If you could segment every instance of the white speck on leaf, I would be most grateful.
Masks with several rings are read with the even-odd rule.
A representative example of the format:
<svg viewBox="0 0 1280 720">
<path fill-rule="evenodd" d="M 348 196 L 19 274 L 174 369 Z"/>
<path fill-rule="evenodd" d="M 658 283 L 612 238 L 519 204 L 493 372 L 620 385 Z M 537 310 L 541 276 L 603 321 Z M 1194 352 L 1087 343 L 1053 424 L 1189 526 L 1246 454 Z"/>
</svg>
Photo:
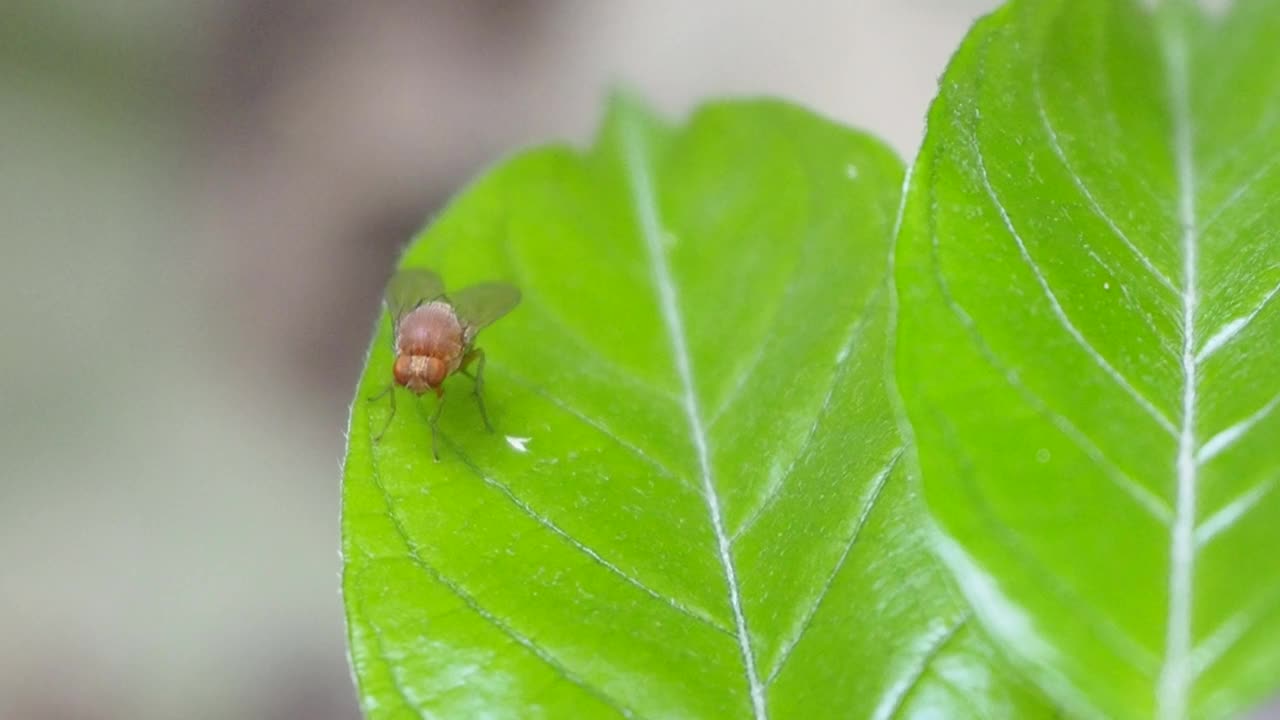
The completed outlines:
<svg viewBox="0 0 1280 720">
<path fill-rule="evenodd" d="M 516 451 L 522 453 L 527 453 L 528 451 L 526 445 L 533 438 L 525 437 L 520 437 L 507 435 L 505 438 L 507 443 Z"/>
<path fill-rule="evenodd" d="M 1108 282 L 1104 282 L 1104 289 L 1106 290 L 1110 290 L 1112 285 Z"/>
<path fill-rule="evenodd" d="M 849 179 L 857 179 L 859 175 L 859 171 L 857 167 L 852 164 L 847 164 L 845 170 L 846 170 L 846 174 Z"/>
</svg>

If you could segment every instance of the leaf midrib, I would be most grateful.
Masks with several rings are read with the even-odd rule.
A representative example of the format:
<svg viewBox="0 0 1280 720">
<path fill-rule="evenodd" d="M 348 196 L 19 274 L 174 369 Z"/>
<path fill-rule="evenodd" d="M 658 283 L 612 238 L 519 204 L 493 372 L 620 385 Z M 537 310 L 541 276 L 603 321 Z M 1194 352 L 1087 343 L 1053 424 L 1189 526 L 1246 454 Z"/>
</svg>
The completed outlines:
<svg viewBox="0 0 1280 720">
<path fill-rule="evenodd" d="M 1176 291 L 1183 305 L 1182 342 L 1179 357 L 1183 370 L 1181 394 L 1182 413 L 1176 428 L 1166 426 L 1176 438 L 1175 473 L 1175 495 L 1169 545 L 1170 566 L 1164 655 L 1156 687 L 1156 711 L 1161 720 L 1180 720 L 1186 717 L 1191 693 L 1192 670 L 1191 613 L 1198 469 L 1196 432 L 1197 368 L 1199 361 L 1195 325 L 1197 308 L 1198 232 L 1192 122 L 1184 29 L 1177 23 L 1163 34 L 1163 44 L 1169 111 L 1173 121 L 1172 152 L 1177 171 L 1178 217 L 1183 255 L 1183 285 Z M 1036 269 L 987 177 L 981 150 L 975 147 L 975 157 L 988 195 L 1032 270 Z M 1145 398 L 1138 397 L 1102 357 L 1096 354 L 1061 312 L 1057 312 L 1059 321 L 1111 376 L 1142 405 Z M 1087 189 L 1073 173 L 1060 146 L 1053 148 L 1094 210 L 1123 240 L 1127 239 L 1115 224 L 1110 221 Z M 1060 308 L 1045 280 L 1037 272 L 1037 279 L 1056 312 Z M 1056 144 L 1056 136 L 1040 104 L 1041 120 L 1052 142 Z M 1142 262 L 1157 280 L 1166 280 L 1149 262 Z M 1145 259 L 1136 247 L 1131 247 L 1140 261 Z"/>
<path fill-rule="evenodd" d="M 699 470 L 708 511 L 717 542 L 719 559 L 724 572 L 755 720 L 767 720 L 765 689 L 758 676 L 732 555 L 731 542 L 725 528 L 710 461 L 706 431 L 702 420 L 676 287 L 671 275 L 663 246 L 661 225 L 649 166 L 646 160 L 645 141 L 634 117 L 630 115 L 621 125 L 623 156 L 627 184 L 650 266 L 654 288 L 682 390 L 682 398 L 691 438 L 698 457 Z"/>
<path fill-rule="evenodd" d="M 1183 279 L 1182 419 L 1177 445 L 1174 517 L 1170 540 L 1170 564 L 1164 659 L 1157 686 L 1156 711 L 1161 720 L 1179 720 L 1186 717 L 1193 678 L 1190 673 L 1191 645 L 1191 604 L 1193 588 L 1198 467 L 1196 456 L 1197 352 L 1195 317 L 1198 305 L 1198 236 L 1195 195 L 1196 183 L 1193 152 L 1194 130 L 1191 114 L 1187 50 L 1183 18 L 1179 17 L 1162 35 L 1167 89 L 1173 128 L 1172 148 L 1177 174 L 1178 216 L 1182 231 Z"/>
</svg>

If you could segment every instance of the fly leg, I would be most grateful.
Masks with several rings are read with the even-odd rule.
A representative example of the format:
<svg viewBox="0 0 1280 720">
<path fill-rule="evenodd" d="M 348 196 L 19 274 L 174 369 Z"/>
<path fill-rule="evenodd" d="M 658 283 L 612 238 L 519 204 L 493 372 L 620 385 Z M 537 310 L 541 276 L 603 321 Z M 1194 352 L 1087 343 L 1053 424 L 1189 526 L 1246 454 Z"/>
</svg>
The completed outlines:
<svg viewBox="0 0 1280 720">
<path fill-rule="evenodd" d="M 378 442 L 389 428 L 391 423 L 394 418 L 396 410 L 394 383 L 388 384 L 385 389 L 376 395 L 366 398 L 370 402 L 376 401 L 385 395 L 390 395 L 390 413 L 382 429 L 377 435 L 373 437 L 373 442 Z"/>
<path fill-rule="evenodd" d="M 428 416 L 423 412 L 420 398 L 418 405 L 420 415 L 424 416 L 428 423 L 431 431 L 432 447 L 432 452 L 433 458 L 436 462 L 440 462 L 440 456 L 438 451 L 439 437 L 438 421 L 442 413 L 445 398 L 443 392 L 443 388 L 437 388 L 436 393 L 438 398 L 436 410 Z"/>
<path fill-rule="evenodd" d="M 473 379 L 473 394 L 476 400 L 483 421 L 486 428 L 491 434 L 494 430 L 487 414 L 483 399 L 483 370 L 486 362 L 484 351 L 480 348 L 474 348 L 465 355 L 460 366 L 460 372 Z M 474 376 L 470 371 L 469 367 L 473 362 L 477 363 Z"/>
<path fill-rule="evenodd" d="M 438 452 L 438 437 L 439 433 L 438 426 L 438 421 L 443 409 L 445 399 L 442 392 L 438 391 L 437 410 L 430 416 L 429 421 L 432 437 L 432 452 L 434 461 L 438 463 L 441 460 Z"/>
</svg>

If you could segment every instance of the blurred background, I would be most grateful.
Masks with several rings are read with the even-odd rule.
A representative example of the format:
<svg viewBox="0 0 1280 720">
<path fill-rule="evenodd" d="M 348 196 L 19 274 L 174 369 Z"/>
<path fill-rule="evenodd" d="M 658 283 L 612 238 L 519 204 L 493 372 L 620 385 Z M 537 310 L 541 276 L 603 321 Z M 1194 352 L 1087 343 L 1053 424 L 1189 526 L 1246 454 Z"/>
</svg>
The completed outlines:
<svg viewBox="0 0 1280 720">
<path fill-rule="evenodd" d="M 199 718 L 357 719 L 345 654 L 338 557 L 339 475 L 347 410 L 385 281 L 401 244 L 472 175 L 523 144 L 589 139 L 608 86 L 624 80 L 674 116 L 709 96 L 770 93 L 886 137 L 906 158 L 913 155 L 938 74 L 971 21 L 997 0 L 850 0 L 788 4 L 756 0 L 499 1 L 320 0 L 3 0 L 0 16 L 0 714 L 4 720 Z"/>
</svg>

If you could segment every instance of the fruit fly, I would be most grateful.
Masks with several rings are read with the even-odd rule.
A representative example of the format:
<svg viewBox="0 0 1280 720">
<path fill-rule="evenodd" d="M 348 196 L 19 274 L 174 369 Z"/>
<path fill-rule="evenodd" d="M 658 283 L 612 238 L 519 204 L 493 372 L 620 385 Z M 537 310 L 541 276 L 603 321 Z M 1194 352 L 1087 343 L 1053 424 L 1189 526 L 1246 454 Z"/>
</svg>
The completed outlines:
<svg viewBox="0 0 1280 720">
<path fill-rule="evenodd" d="M 389 427 L 395 415 L 395 386 L 399 384 L 419 396 L 431 389 L 438 397 L 437 409 L 429 418 L 433 457 L 439 462 L 437 423 L 444 405 L 444 380 L 457 371 L 473 380 L 473 393 L 486 429 L 493 432 L 483 401 L 483 373 L 485 358 L 483 350 L 474 344 L 477 333 L 515 308 L 521 298 L 520 291 L 511 285 L 499 283 L 483 283 L 447 294 L 440 276 L 427 268 L 400 269 L 389 281 L 384 303 L 392 321 L 395 358 L 392 383 L 381 393 L 368 399 L 372 401 L 390 393 L 391 412 L 382 430 L 373 440 L 378 441 Z"/>
</svg>

